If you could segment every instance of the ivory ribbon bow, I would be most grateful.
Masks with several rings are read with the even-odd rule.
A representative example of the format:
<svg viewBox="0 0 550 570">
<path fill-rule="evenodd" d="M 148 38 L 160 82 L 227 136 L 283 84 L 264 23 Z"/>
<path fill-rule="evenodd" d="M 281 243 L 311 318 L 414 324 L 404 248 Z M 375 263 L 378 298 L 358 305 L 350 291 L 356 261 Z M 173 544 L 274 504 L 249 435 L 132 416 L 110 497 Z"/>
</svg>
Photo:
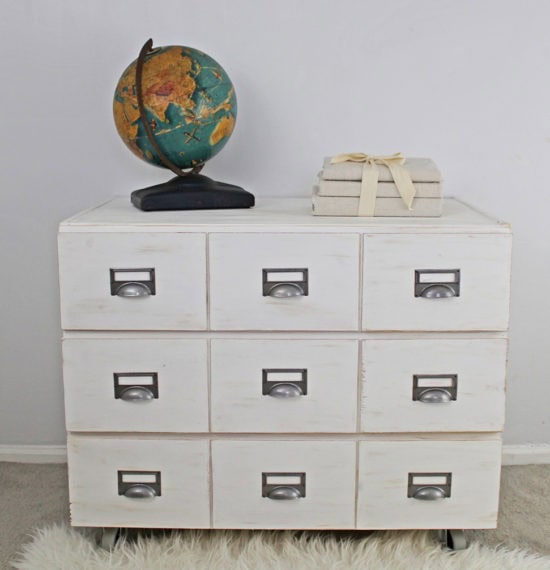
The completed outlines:
<svg viewBox="0 0 550 570">
<path fill-rule="evenodd" d="M 362 172 L 361 189 L 358 212 L 358 216 L 374 216 L 378 179 L 379 175 L 377 165 L 381 164 L 388 167 L 401 197 L 410 211 L 416 191 L 408 171 L 401 165 L 405 162 L 405 158 L 400 152 L 389 156 L 378 156 L 361 153 L 338 154 L 330 160 L 332 164 L 350 161 L 364 163 Z"/>
</svg>

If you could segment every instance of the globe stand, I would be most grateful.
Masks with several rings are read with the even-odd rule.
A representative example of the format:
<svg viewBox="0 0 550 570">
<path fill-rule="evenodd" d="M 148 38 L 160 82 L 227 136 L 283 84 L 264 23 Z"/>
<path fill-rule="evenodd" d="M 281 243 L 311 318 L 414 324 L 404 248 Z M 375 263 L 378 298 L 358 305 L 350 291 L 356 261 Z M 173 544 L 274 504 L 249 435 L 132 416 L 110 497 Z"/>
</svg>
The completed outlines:
<svg viewBox="0 0 550 570">
<path fill-rule="evenodd" d="M 131 201 L 134 206 L 145 211 L 170 210 L 226 209 L 235 208 L 249 208 L 254 206 L 255 202 L 254 195 L 235 185 L 216 181 L 206 176 L 192 173 L 185 176 L 176 176 L 167 182 L 134 191 L 131 195 Z"/>
<path fill-rule="evenodd" d="M 145 211 L 249 208 L 255 205 L 255 196 L 240 187 L 227 183 L 215 181 L 210 178 L 199 174 L 205 163 L 196 164 L 191 171 L 186 172 L 173 163 L 161 150 L 156 140 L 146 116 L 143 100 L 142 85 L 143 66 L 146 55 L 153 51 L 151 38 L 143 46 L 138 57 L 136 68 L 136 92 L 140 118 L 149 141 L 157 153 L 163 165 L 178 175 L 167 182 L 134 191 L 131 195 L 131 201 L 134 206 Z"/>
</svg>

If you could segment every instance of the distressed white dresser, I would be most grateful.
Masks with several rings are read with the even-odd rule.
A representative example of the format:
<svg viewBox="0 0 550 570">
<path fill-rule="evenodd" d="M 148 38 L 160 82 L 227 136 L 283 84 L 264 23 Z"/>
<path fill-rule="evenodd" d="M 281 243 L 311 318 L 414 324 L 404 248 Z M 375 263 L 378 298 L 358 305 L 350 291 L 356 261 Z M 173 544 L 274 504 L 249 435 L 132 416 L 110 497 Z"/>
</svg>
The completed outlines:
<svg viewBox="0 0 550 570">
<path fill-rule="evenodd" d="M 311 216 L 309 199 L 260 200 L 252 210 L 145 212 L 135 209 L 126 198 L 119 198 L 64 221 L 60 226 L 59 249 L 65 395 L 72 525 L 110 527 L 362 529 L 422 528 L 441 529 L 488 528 L 496 526 L 504 413 L 511 244 L 511 229 L 454 199 L 446 200 L 442 218 L 320 218 Z"/>
</svg>

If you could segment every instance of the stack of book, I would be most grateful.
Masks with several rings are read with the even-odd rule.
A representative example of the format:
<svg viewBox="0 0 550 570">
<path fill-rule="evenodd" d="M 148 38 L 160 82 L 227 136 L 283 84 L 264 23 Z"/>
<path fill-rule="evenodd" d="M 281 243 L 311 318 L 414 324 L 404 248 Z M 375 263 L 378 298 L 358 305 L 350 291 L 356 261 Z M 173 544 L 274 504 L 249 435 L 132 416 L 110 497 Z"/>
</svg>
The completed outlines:
<svg viewBox="0 0 550 570">
<path fill-rule="evenodd" d="M 389 168 L 382 164 L 377 164 L 378 176 L 374 216 L 410 217 L 439 217 L 442 212 L 442 181 L 440 172 L 434 162 L 428 158 L 406 158 L 402 166 L 409 174 L 415 188 L 415 196 L 410 210 L 400 195 Z M 326 158 L 318 180 L 313 190 L 313 214 L 321 216 L 357 216 L 362 186 L 362 181 L 364 162 L 344 162 L 332 163 L 330 158 Z"/>
</svg>

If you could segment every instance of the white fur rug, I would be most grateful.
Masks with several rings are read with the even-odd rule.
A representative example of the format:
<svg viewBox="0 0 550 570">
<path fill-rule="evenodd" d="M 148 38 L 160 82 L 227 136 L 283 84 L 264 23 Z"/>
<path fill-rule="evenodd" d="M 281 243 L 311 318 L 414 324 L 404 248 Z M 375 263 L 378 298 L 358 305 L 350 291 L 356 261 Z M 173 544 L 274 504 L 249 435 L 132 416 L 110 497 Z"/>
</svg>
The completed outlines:
<svg viewBox="0 0 550 570">
<path fill-rule="evenodd" d="M 495 549 L 472 543 L 465 551 L 451 552 L 442 549 L 430 533 L 422 531 L 375 532 L 365 536 L 324 533 L 296 533 L 289 531 L 175 531 L 147 538 L 141 537 L 136 541 L 121 541 L 111 554 L 98 548 L 95 543 L 95 533 L 57 526 L 36 531 L 31 542 L 26 545 L 12 566 L 20 570 L 103 570 L 107 569 L 160 570 L 384 570 L 550 570 L 550 557 L 542 557 L 519 550 Z"/>
</svg>

